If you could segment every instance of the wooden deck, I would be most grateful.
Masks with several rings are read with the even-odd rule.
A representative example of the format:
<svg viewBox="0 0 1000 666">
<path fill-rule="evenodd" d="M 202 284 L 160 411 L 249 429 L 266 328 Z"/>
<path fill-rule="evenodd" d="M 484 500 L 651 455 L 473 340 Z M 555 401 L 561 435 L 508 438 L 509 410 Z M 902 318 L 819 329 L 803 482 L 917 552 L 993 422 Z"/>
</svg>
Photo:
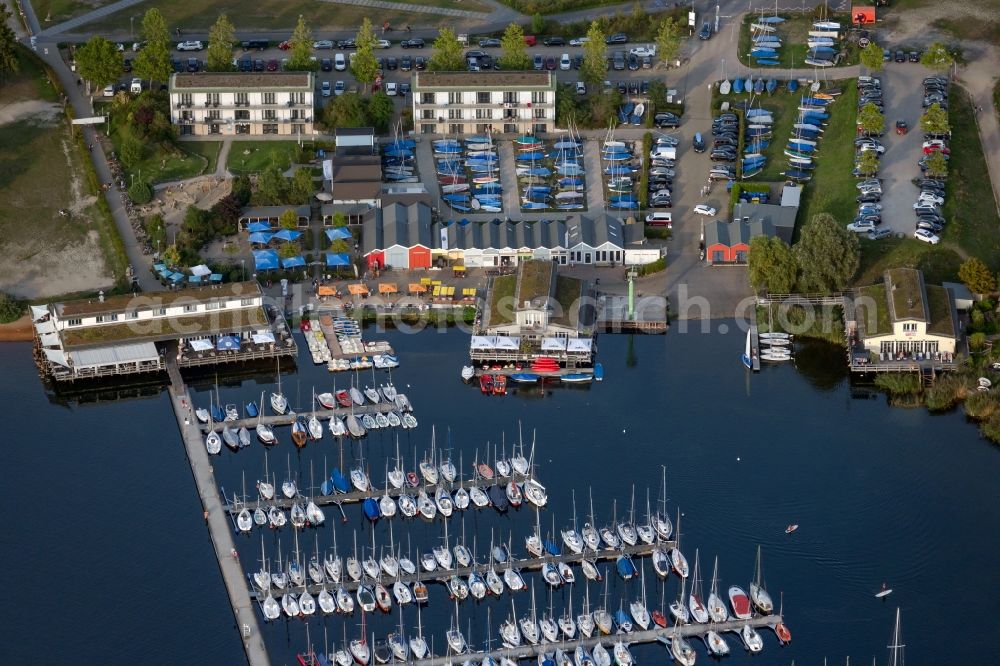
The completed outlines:
<svg viewBox="0 0 1000 666">
<path fill-rule="evenodd" d="M 298 416 L 310 417 L 313 413 L 321 421 L 328 421 L 332 416 L 345 417 L 351 414 L 358 416 L 366 414 L 387 413 L 391 411 L 399 411 L 395 404 L 383 401 L 376 404 L 367 404 L 353 408 L 321 409 L 314 412 L 306 411 L 295 414 L 273 415 L 267 415 L 224 422 L 213 422 L 209 424 L 198 424 L 205 434 L 212 430 L 220 432 L 227 426 L 237 430 L 242 426 L 252 431 L 260 421 L 266 424 L 280 426 L 293 424 Z M 327 430 L 323 436 L 330 435 Z"/>
</svg>

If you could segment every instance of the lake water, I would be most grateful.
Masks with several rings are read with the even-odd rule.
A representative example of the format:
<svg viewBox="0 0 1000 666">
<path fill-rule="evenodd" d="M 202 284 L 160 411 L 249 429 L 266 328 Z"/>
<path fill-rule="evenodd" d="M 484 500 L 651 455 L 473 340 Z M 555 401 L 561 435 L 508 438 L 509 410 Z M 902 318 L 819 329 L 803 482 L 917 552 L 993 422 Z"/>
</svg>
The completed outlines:
<svg viewBox="0 0 1000 666">
<path fill-rule="evenodd" d="M 457 332 L 408 335 L 395 332 L 374 336 L 391 340 L 402 360 L 392 380 L 413 401 L 420 427 L 397 436 L 406 469 L 429 449 L 434 423 L 437 446 L 466 467 L 498 446 L 510 452 L 520 427 L 527 443 L 534 435 L 539 478 L 548 487 L 550 502 L 539 518 L 544 533 L 572 522 L 574 490 L 579 523 L 589 514 L 588 489 L 592 489 L 597 524 L 629 513 L 634 486 L 637 515 L 645 515 L 647 487 L 655 506 L 665 465 L 669 511 L 682 510 L 682 548 L 693 565 L 697 547 L 707 585 L 714 556 L 719 556 L 720 587 L 750 583 L 757 543 L 762 546 L 765 579 L 776 603 L 781 596 L 794 642 L 783 649 L 767 630 L 762 664 L 807 664 L 884 661 L 896 606 L 902 607 L 905 651 L 915 663 L 980 663 L 980 640 L 992 634 L 1000 575 L 992 564 L 1000 506 L 997 487 L 1000 455 L 960 413 L 929 415 L 925 410 L 888 408 L 884 397 L 853 389 L 838 368 L 843 352 L 818 347 L 799 355 L 798 366 L 776 367 L 748 377 L 738 362 L 742 335 L 670 334 L 658 337 L 601 336 L 599 353 L 607 380 L 592 387 L 526 391 L 503 398 L 487 398 L 457 379 L 468 338 Z M 73 661 L 77 663 L 241 663 L 243 653 L 201 515 L 196 491 L 165 395 L 99 403 L 54 402 L 38 381 L 27 344 L 0 346 L 4 374 L 0 396 L 14 411 L 5 431 L 7 520 L 2 558 L 11 573 L 1 658 L 6 663 Z M 488 509 L 450 521 L 449 543 L 461 537 L 485 559 L 491 540 L 510 539 L 518 556 L 535 520 L 534 512 L 526 508 L 500 516 Z M 281 480 L 292 470 L 302 486 L 317 485 L 340 462 L 341 450 L 329 437 L 297 453 L 284 427 L 281 444 L 267 453 L 267 468 Z M 331 506 L 323 529 L 303 531 L 298 545 L 303 559 L 332 547 L 335 534 L 340 556 L 372 545 L 372 529 L 354 505 L 344 525 Z M 375 526 L 376 549 L 393 543 L 413 557 L 441 541 L 444 525 L 395 519 Z M 458 609 L 459 624 L 473 644 L 499 643 L 495 627 L 510 613 L 510 594 L 492 603 L 463 602 Z M 235 455 L 224 449 L 215 466 L 227 494 L 252 488 L 264 471 L 265 451 L 257 444 Z M 294 406 L 307 407 L 311 394 L 351 380 L 312 365 L 303 352 L 298 369 L 283 373 L 282 388 Z M 343 446 L 346 467 L 362 456 L 376 484 L 383 485 L 385 461 L 396 456 L 396 432 Z M 275 664 L 290 664 L 306 641 L 303 621 L 281 621 L 263 628 Z M 424 633 L 440 653 L 455 609 L 442 586 L 432 584 L 430 602 L 422 614 Z M 309 638 L 316 646 L 357 636 L 360 617 L 312 619 Z M 274 377 L 260 376 L 220 385 L 221 402 L 243 403 L 270 389 Z M 638 580 L 623 584 L 608 565 L 607 607 L 612 610 L 640 593 Z M 646 591 L 650 608 L 677 597 L 676 576 L 663 588 L 647 564 Z M 295 556 L 292 530 L 264 534 L 267 558 Z M 561 589 L 550 600 L 558 616 L 570 601 L 578 613 L 586 587 L 579 581 L 575 590 Z M 241 559 L 250 569 L 259 566 L 261 537 L 238 537 Z M 366 628 L 380 638 L 399 624 L 399 612 L 369 619 Z M 659 645 L 634 648 L 642 664 L 668 660 Z M 750 663 L 735 635 L 728 635 L 734 664 Z M 549 593 L 534 574 L 539 614 L 549 609 Z M 208 404 L 212 377 L 195 386 L 195 403 Z M 884 580 L 895 590 L 887 603 L 872 598 Z M 515 595 L 517 614 L 530 612 L 530 594 Z M 412 606 L 403 615 L 407 635 L 413 632 L 417 618 Z M 603 585 L 590 588 L 592 605 L 605 598 Z M 796 534 L 784 535 L 788 523 L 801 524 Z"/>
</svg>

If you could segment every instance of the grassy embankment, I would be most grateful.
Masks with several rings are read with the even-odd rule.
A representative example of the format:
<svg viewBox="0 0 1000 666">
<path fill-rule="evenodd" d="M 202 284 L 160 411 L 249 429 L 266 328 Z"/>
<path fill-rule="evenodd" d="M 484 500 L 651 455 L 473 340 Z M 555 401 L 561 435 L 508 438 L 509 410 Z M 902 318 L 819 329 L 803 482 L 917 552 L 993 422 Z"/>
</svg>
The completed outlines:
<svg viewBox="0 0 1000 666">
<path fill-rule="evenodd" d="M 771 34 L 779 37 L 782 44 L 781 48 L 777 49 L 779 66 L 757 65 L 756 60 L 749 58 L 751 47 L 750 24 L 757 20 L 758 15 L 752 14 L 745 16 L 741 25 L 737 52 L 741 65 L 754 67 L 755 71 L 776 71 L 792 68 L 810 68 L 803 61 L 809 49 L 807 44 L 808 34 L 815 19 L 813 13 L 797 13 L 777 14 L 787 20 L 777 26 L 775 31 Z M 859 53 L 856 43 L 841 40 L 841 49 L 845 54 L 838 66 L 847 66 L 857 64 L 859 60 Z M 829 20 L 838 21 L 845 26 L 850 23 L 850 16 L 846 13 L 832 13 Z"/>
</svg>

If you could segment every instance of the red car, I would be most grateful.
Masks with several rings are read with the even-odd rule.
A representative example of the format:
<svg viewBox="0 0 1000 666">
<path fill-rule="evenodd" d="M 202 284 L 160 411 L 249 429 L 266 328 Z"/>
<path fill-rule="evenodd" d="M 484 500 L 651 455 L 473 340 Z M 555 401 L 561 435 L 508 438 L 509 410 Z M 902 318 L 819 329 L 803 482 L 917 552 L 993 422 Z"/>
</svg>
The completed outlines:
<svg viewBox="0 0 1000 666">
<path fill-rule="evenodd" d="M 523 39 L 526 45 L 532 47 L 537 44 L 537 38 L 533 35 L 525 35 Z"/>
<path fill-rule="evenodd" d="M 290 47 L 290 42 L 286 40 L 287 41 L 282 41 L 278 46 L 279 49 L 284 50 L 288 50 Z"/>
<path fill-rule="evenodd" d="M 279 67 L 279 63 L 276 59 L 272 59 L 267 62 L 266 67 L 267 71 L 272 72 L 277 71 Z"/>
<path fill-rule="evenodd" d="M 900 120 L 895 123 L 896 133 L 899 135 L 903 135 L 907 134 L 908 130 L 908 124 L 904 121 Z"/>
</svg>

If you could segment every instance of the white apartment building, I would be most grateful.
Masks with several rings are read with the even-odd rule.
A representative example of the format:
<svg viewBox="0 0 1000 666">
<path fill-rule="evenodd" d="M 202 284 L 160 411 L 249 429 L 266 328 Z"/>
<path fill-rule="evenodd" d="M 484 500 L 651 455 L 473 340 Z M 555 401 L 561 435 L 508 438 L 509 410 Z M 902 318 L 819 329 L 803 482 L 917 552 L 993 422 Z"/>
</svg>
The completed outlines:
<svg viewBox="0 0 1000 666">
<path fill-rule="evenodd" d="M 235 72 L 218 73 L 172 73 L 169 84 L 170 112 L 171 122 L 177 126 L 181 135 L 259 135 L 276 134 L 283 135 L 312 134 L 314 118 L 314 75 L 310 72 Z"/>
<path fill-rule="evenodd" d="M 543 133 L 554 131 L 556 110 L 555 104 L 556 78 L 554 71 L 520 71 L 440 72 L 418 71 L 413 74 L 412 87 L 413 118 L 416 131 L 423 134 L 471 135 L 491 132 L 509 134 Z"/>
</svg>

